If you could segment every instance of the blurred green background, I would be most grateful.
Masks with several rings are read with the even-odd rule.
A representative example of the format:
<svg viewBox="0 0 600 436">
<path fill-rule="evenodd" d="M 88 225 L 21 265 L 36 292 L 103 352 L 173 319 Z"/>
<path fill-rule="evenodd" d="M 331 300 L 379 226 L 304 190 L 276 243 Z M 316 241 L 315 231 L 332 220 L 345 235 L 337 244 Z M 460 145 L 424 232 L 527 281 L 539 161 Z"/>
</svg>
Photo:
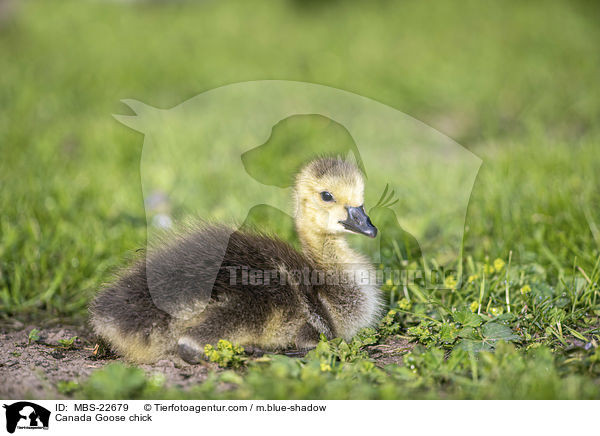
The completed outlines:
<svg viewBox="0 0 600 436">
<path fill-rule="evenodd" d="M 83 318 L 88 299 L 136 249 L 145 246 L 145 219 L 139 169 L 143 136 L 121 125 L 110 114 L 131 112 L 119 100 L 131 97 L 160 108 L 170 108 L 204 91 L 229 83 L 263 79 L 282 79 L 313 82 L 343 89 L 383 102 L 418 119 L 456 140 L 483 159 L 467 217 L 464 259 L 506 258 L 512 249 L 514 262 L 540 265 L 540 279 L 554 284 L 576 263 L 589 272 L 594 266 L 600 246 L 600 90 L 599 3 L 591 1 L 470 1 L 458 3 L 447 1 L 287 1 L 263 2 L 235 1 L 0 1 L 0 307 L 2 317 L 58 319 Z M 288 127 L 289 137 L 294 137 L 294 125 Z"/>
</svg>

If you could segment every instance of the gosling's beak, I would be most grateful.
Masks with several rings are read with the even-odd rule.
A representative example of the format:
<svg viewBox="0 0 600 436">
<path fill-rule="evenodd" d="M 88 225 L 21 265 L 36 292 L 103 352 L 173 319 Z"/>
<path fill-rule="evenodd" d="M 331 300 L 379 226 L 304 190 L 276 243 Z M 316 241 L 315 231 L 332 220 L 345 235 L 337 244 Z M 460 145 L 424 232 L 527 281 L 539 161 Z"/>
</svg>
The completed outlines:
<svg viewBox="0 0 600 436">
<path fill-rule="evenodd" d="M 346 206 L 348 214 L 347 220 L 339 221 L 347 230 L 357 233 L 365 235 L 371 238 L 375 238 L 377 234 L 377 228 L 371 223 L 370 219 L 364 210 L 363 206 L 355 207 Z"/>
</svg>

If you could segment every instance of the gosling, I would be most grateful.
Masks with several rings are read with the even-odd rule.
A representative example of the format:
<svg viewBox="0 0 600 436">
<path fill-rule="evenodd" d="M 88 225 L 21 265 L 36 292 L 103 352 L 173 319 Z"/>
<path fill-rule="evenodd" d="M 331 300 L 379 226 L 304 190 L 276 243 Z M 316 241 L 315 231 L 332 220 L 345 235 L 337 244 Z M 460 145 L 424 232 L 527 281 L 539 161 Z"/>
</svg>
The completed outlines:
<svg viewBox="0 0 600 436">
<path fill-rule="evenodd" d="M 215 345 L 221 338 L 243 346 L 248 350 L 282 352 L 288 350 L 305 351 L 315 347 L 323 334 L 328 338 L 340 337 L 349 340 L 362 328 L 374 326 L 381 314 L 382 302 L 373 267 L 367 258 L 350 247 L 343 235 L 348 232 L 376 238 L 377 230 L 364 210 L 364 180 L 360 171 L 354 164 L 339 158 L 319 158 L 305 165 L 297 175 L 294 192 L 296 230 L 302 246 L 302 254 L 280 239 L 254 232 L 233 230 L 222 226 L 206 225 L 161 248 L 149 251 L 147 259 L 142 259 L 120 275 L 116 282 L 102 290 L 90 304 L 90 321 L 96 334 L 110 344 L 111 348 L 131 362 L 149 363 L 168 358 L 194 364 L 204 359 L 204 347 L 208 344 Z M 154 284 L 166 295 L 183 301 L 186 310 L 197 307 L 197 313 L 183 315 L 158 308 L 151 295 L 146 272 L 148 267 L 158 272 L 159 282 Z M 206 279 L 206 267 L 218 261 L 214 283 Z M 244 280 L 244 273 L 262 271 L 261 280 Z M 224 256 L 213 247 L 228 241 Z"/>
</svg>

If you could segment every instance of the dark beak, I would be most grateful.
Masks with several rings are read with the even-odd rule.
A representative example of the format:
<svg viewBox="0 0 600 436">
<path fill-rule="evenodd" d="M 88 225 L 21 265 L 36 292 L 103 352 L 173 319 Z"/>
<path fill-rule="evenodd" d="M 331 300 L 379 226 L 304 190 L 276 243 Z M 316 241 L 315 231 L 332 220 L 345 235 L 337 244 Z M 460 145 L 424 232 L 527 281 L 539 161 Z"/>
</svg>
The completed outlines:
<svg viewBox="0 0 600 436">
<path fill-rule="evenodd" d="M 377 229 L 371 222 L 369 216 L 365 212 L 363 206 L 355 207 L 346 206 L 348 214 L 347 220 L 339 221 L 347 230 L 357 233 L 365 235 L 371 238 L 375 238 L 377 234 Z"/>
</svg>

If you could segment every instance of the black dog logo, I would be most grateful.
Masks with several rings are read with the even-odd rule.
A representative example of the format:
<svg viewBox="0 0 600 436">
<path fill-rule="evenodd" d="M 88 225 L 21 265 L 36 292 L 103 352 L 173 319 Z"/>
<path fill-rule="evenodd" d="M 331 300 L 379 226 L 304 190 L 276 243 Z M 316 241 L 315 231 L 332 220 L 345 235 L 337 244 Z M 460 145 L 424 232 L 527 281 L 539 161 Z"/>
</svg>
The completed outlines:
<svg viewBox="0 0 600 436">
<path fill-rule="evenodd" d="M 34 403 L 22 401 L 24 402 L 18 402 L 11 405 L 2 405 L 6 410 L 6 428 L 9 433 L 13 433 L 18 426 L 19 428 L 34 429 L 39 428 L 48 429 L 50 415 L 50 411 Z"/>
</svg>

